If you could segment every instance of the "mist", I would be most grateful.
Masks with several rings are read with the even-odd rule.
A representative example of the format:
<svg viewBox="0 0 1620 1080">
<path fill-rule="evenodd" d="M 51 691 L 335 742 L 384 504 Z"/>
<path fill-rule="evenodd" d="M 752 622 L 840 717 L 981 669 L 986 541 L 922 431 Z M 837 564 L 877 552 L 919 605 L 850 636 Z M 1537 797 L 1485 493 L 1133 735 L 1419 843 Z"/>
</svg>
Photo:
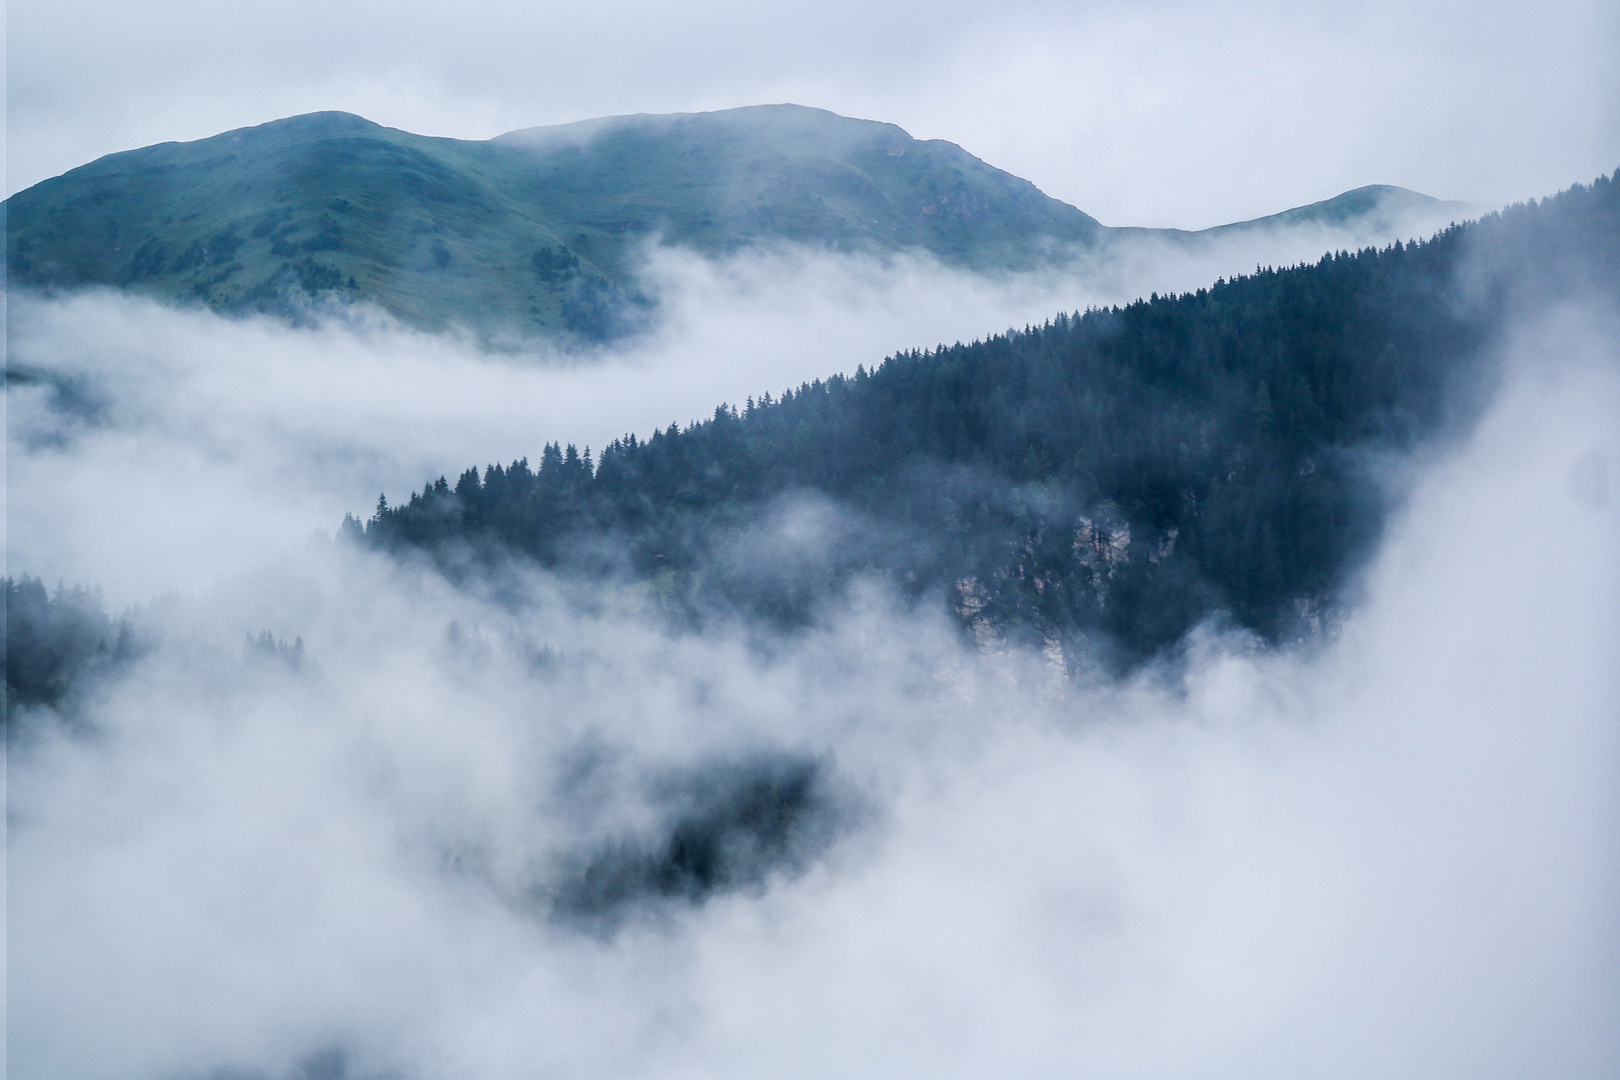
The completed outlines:
<svg viewBox="0 0 1620 1080">
<path fill-rule="evenodd" d="M 978 339 L 1069 311 L 1202 287 L 1217 277 L 1316 259 L 1326 252 L 1423 235 L 1447 222 L 1409 215 L 1373 216 L 1356 230 L 1301 226 L 1259 229 L 1185 243 L 1131 237 L 1083 257 L 1066 271 L 989 276 L 953 269 L 916 254 L 874 260 L 787 246 L 712 261 L 673 247 L 647 246 L 643 279 L 660 304 L 652 331 L 611 346 L 569 352 L 533 339 L 493 351 L 471 335 L 435 335 L 409 330 L 371 307 L 338 308 L 300 328 L 265 318 L 230 319 L 107 291 L 10 296 L 8 340 L 9 554 L 13 571 L 69 582 L 98 582 L 116 608 L 171 590 L 197 588 L 301 544 L 315 529 L 333 530 L 347 513 L 368 516 L 381 493 L 394 502 L 441 475 L 532 456 L 548 441 L 600 449 L 613 439 L 706 419 L 714 409 L 863 365 L 871 369 L 896 350 Z"/>
<path fill-rule="evenodd" d="M 1315 255 L 1356 241 L 1285 233 L 1206 252 L 1141 248 L 1081 274 L 982 279 L 916 260 L 861 261 L 786 250 L 715 263 L 655 250 L 662 320 L 653 334 L 598 353 L 489 352 L 470 339 L 418 335 L 362 310 L 308 328 L 218 317 L 103 293 L 12 298 L 8 376 L 8 535 L 10 571 L 99 583 L 149 644 L 143 658 L 87 688 L 64 713 L 22 711 L 9 746 L 9 1066 L 20 1077 L 282 1078 L 821 1075 L 1036 1076 L 1609 1076 L 1620 1062 L 1620 775 L 1620 498 L 1620 318 L 1602 306 L 1545 311 L 1501 343 L 1504 385 L 1473 432 L 1387 467 L 1405 502 L 1340 622 L 1306 643 L 1276 650 L 1213 622 L 1178 654 L 1120 681 L 1069 677 L 1038 650 L 966 639 L 939 603 L 915 602 L 868 578 L 825 600 L 809 627 L 777 634 L 738 618 L 672 631 L 644 583 L 570 580 L 512 562 L 453 585 L 430 567 L 351 546 L 317 530 L 467 465 L 534 455 L 546 440 L 600 445 L 909 349 Z M 843 510 L 784 505 L 748 542 L 785 556 L 839 541 Z"/>
<path fill-rule="evenodd" d="M 18 1076 L 415 1076 L 827 1074 L 1273 1076 L 1606 1075 L 1619 1060 L 1616 817 L 1619 595 L 1613 467 L 1620 457 L 1613 326 L 1571 313 L 1526 333 L 1513 379 L 1473 439 L 1429 462 L 1348 623 L 1319 647 L 1274 653 L 1213 629 L 1196 636 L 1188 662 L 1115 685 L 1068 684 L 1036 654 L 973 650 L 932 610 L 905 606 L 874 582 L 856 586 L 815 629 L 763 651 L 738 628 L 670 637 L 631 588 L 581 597 L 565 583 L 513 567 L 499 598 L 344 545 L 316 544 L 144 613 L 165 643 L 86 704 L 89 732 L 26 717 L 10 756 L 10 1061 Z M 556 896 L 594 843 L 634 845 L 670 826 L 656 778 L 733 766 L 766 756 L 813 762 L 825 777 L 818 842 L 701 901 L 651 894 L 604 928 L 559 917 Z M 262 629 L 303 639 L 308 659 L 299 669 L 241 652 L 240 635 Z"/>
</svg>

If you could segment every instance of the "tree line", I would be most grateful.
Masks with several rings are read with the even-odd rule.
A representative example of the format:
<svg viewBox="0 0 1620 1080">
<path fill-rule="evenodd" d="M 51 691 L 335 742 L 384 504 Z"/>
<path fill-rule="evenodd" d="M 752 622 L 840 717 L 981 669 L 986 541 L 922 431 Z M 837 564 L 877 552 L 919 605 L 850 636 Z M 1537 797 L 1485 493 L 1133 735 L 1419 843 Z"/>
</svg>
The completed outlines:
<svg viewBox="0 0 1620 1080">
<path fill-rule="evenodd" d="M 1185 294 L 1078 312 L 972 343 L 896 353 L 879 364 L 717 410 L 705 421 L 615 440 L 598 455 L 548 443 L 537 459 L 470 469 L 343 526 L 350 536 L 379 548 L 425 550 L 454 572 L 515 554 L 551 568 L 642 579 L 687 617 L 723 608 L 799 622 L 854 572 L 880 573 L 913 595 L 940 595 L 965 625 L 1052 642 L 1104 642 L 1126 663 L 1154 654 L 1218 612 L 1273 642 L 1315 623 L 1377 540 L 1389 507 L 1371 467 L 1381 455 L 1466 426 L 1488 396 L 1493 344 L 1511 319 L 1554 297 L 1620 294 L 1620 173 L 1411 243 L 1326 255 L 1315 264 L 1263 269 Z M 780 559 L 756 558 L 772 511 L 791 498 L 821 500 L 846 512 L 837 544 Z"/>
</svg>

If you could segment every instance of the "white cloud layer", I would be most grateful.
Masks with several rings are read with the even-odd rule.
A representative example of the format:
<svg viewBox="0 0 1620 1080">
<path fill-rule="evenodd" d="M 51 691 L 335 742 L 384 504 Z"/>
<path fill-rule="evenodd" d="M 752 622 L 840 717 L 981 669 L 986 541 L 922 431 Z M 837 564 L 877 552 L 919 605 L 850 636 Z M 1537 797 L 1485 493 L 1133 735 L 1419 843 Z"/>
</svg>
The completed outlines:
<svg viewBox="0 0 1620 1080">
<path fill-rule="evenodd" d="M 1074 274 L 982 278 L 923 259 L 867 260 L 790 250 L 711 263 L 667 248 L 653 251 L 649 278 L 663 299 L 658 333 L 613 350 L 582 356 L 485 354 L 466 341 L 411 332 L 365 316 L 311 331 L 263 319 L 229 320 L 102 291 L 47 301 L 25 295 L 12 297 L 8 341 L 11 372 L 37 380 L 8 388 L 9 557 L 12 568 L 54 581 L 99 581 L 115 605 L 138 602 L 167 589 L 203 587 L 217 576 L 266 559 L 350 514 L 368 516 L 381 489 L 393 503 L 441 475 L 537 455 L 547 440 L 600 449 L 614 438 L 708 418 L 716 407 L 877 362 L 896 350 L 972 339 L 1086 306 L 1187 289 L 1264 264 L 1284 264 L 1375 239 L 1312 228 L 1241 237 L 1191 254 L 1149 242 L 1126 247 L 1107 263 Z M 1395 235 L 1421 235 L 1436 222 L 1410 223 Z"/>
<path fill-rule="evenodd" d="M 301 477 L 316 477 L 309 508 L 329 517 L 364 452 L 402 475 L 438 454 L 532 452 L 556 403 L 618 398 L 579 423 L 668 409 L 683 376 L 678 349 L 632 377 L 525 367 L 398 334 L 305 335 L 90 297 L 30 313 L 23 329 L 113 384 L 102 427 L 48 433 L 32 389 L 13 399 L 11 527 L 43 559 L 52 534 L 126 590 L 152 583 L 146 560 L 216 583 L 150 609 L 169 642 L 90 707 L 96 732 L 50 731 L 17 743 L 9 763 L 9 1063 L 15 1077 L 191 1077 L 223 1067 L 285 1077 L 341 1046 L 348 1077 L 984 1075 L 1239 1077 L 1612 1076 L 1620 1062 L 1620 673 L 1620 388 L 1613 317 L 1568 311 L 1522 329 L 1499 400 L 1469 442 L 1431 460 L 1365 585 L 1365 602 L 1335 639 L 1313 652 L 1276 655 L 1210 634 L 1183 674 L 1116 687 L 1061 686 L 1035 655 L 969 652 L 935 613 L 900 611 L 878 587 L 859 589 L 823 626 L 762 653 L 726 631 L 672 639 L 643 621 L 633 589 L 578 604 L 532 578 L 524 604 L 497 603 L 370 555 L 273 539 L 223 549 L 209 501 L 275 532 Z M 535 891 L 554 879 L 573 835 L 646 826 L 647 807 L 630 798 L 580 816 L 558 784 L 587 747 L 606 751 L 622 774 L 773 747 L 821 756 L 868 809 L 807 872 L 595 937 L 549 921 Z M 907 293 L 874 291 L 854 306 L 890 315 L 827 326 L 833 342 L 915 332 Z M 262 630 L 304 638 L 313 666 L 300 675 L 240 659 L 240 636 Z M 719 307 L 738 357 L 755 356 L 750 325 L 778 328 L 780 296 L 757 308 Z M 730 375 L 724 361 L 689 369 L 705 403 Z M 543 645 L 562 650 L 555 673 L 535 678 L 526 658 Z M 138 529 L 168 515 L 197 541 Z M 90 541 L 104 499 L 113 540 Z M 49 532 L 52 504 L 77 517 Z"/>
</svg>

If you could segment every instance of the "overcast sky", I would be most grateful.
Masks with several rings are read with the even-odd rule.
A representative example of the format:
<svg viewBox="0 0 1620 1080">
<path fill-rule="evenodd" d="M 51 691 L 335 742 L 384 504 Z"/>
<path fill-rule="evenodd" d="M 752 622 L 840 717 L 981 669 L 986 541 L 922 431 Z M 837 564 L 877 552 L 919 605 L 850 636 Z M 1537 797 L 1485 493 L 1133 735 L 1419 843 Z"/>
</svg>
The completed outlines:
<svg viewBox="0 0 1620 1080">
<path fill-rule="evenodd" d="M 420 133 L 483 138 L 517 127 L 616 113 L 690 111 L 786 100 L 899 124 L 918 137 L 948 139 L 1112 224 L 1203 226 L 1259 215 L 1377 181 L 1485 204 L 1543 194 L 1620 165 L 1620 7 L 1607 0 L 1399 3 L 1190 3 L 1185 0 L 828 2 L 598 0 L 589 4 L 495 0 L 274 0 L 10 0 L 8 24 L 8 194 L 106 153 L 171 139 L 192 139 L 298 112 L 341 108 Z"/>
</svg>

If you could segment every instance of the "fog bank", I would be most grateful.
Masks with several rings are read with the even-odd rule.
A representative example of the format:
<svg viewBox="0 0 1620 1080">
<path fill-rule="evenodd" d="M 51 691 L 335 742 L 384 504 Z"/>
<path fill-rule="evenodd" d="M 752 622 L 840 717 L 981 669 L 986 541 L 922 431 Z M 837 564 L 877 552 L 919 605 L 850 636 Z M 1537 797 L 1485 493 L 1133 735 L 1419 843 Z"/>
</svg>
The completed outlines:
<svg viewBox="0 0 1620 1080">
<path fill-rule="evenodd" d="M 1345 626 L 1312 648 L 1278 654 L 1209 628 L 1182 665 L 1108 687 L 1063 683 L 1038 654 L 970 648 L 933 608 L 906 609 L 875 582 L 860 585 L 815 628 L 764 646 L 741 628 L 675 637 L 658 628 L 636 587 L 590 593 L 514 567 L 499 591 L 452 590 L 438 576 L 325 542 L 289 548 L 276 536 L 209 561 L 213 544 L 247 534 L 196 518 L 197 504 L 279 521 L 291 506 L 325 514 L 354 476 L 554 437 L 548 403 L 602 401 L 602 419 L 669 413 L 688 373 L 675 351 L 642 367 L 539 368 L 454 354 L 442 342 L 346 331 L 321 336 L 324 359 L 297 359 L 308 338 L 260 323 L 212 322 L 89 297 L 30 317 L 59 336 L 104 317 L 125 379 L 75 426 L 43 382 L 13 396 L 12 541 L 42 560 L 55 542 L 134 593 L 191 562 L 196 594 L 145 609 L 164 644 L 86 704 L 83 728 L 25 718 L 10 756 L 10 1065 L 18 1077 L 417 1077 L 822 1075 L 1283 1077 L 1608 1076 L 1620 1065 L 1620 775 L 1620 421 L 1613 314 L 1557 312 L 1511 341 L 1508 384 L 1471 441 L 1414 464 L 1419 479 Z M 667 776 L 702 776 L 762 758 L 816 762 L 830 793 L 816 812 L 820 841 L 701 901 L 651 892 L 605 929 L 558 917 L 557 898 L 591 852 L 655 845 L 682 816 Z M 302 667 L 242 651 L 243 634 L 303 639 Z M 755 348 L 741 332 L 699 389 L 707 402 Z M 116 540 L 93 540 L 95 503 L 127 489 Z M 114 365 L 89 344 L 57 354 L 109 379 Z M 208 542 L 138 527 L 170 509 Z M 320 479 L 306 505 L 289 496 L 312 465 Z M 242 365 L 205 371 L 197 357 L 230 354 Z M 170 493 L 155 482 L 190 460 Z M 105 471 L 93 499 L 76 486 Z M 364 469 L 343 456 L 371 446 Z"/>
<path fill-rule="evenodd" d="M 510 354 L 485 352 L 471 339 L 406 331 L 375 311 L 351 310 L 312 328 L 294 329 L 266 319 L 226 319 L 108 292 L 10 297 L 8 340 L 9 555 L 14 573 L 101 584 L 116 608 L 176 588 L 192 589 L 297 545 L 314 529 L 334 529 L 345 513 L 369 514 L 381 492 L 394 502 L 439 476 L 537 455 L 546 441 L 600 448 L 614 438 L 708 418 L 716 407 L 865 365 L 870 368 L 894 351 L 974 339 L 1086 307 L 1202 287 L 1218 276 L 1319 258 L 1323 252 L 1427 233 L 1440 222 L 1396 218 L 1380 234 L 1304 227 L 1261 230 L 1193 245 L 1137 240 L 1083 261 L 1069 272 L 982 277 L 917 257 L 853 258 L 789 248 L 711 262 L 671 248 L 650 248 L 646 288 L 662 298 L 655 332 L 593 352 L 560 354 L 534 343 Z"/>
</svg>

